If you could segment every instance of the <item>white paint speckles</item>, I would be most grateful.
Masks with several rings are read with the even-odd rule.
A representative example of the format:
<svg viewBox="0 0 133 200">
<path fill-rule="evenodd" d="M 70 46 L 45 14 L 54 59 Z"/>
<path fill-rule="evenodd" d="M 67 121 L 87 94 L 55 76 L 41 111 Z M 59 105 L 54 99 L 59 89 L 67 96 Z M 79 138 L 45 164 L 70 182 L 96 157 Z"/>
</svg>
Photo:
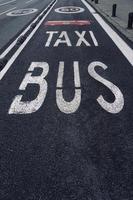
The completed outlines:
<svg viewBox="0 0 133 200">
<path fill-rule="evenodd" d="M 65 44 L 69 47 L 72 46 L 72 45 L 68 36 L 67 32 L 66 31 L 62 31 L 59 37 L 59 40 L 58 38 L 54 45 L 54 47 L 58 47 L 60 43 L 61 44 Z M 63 40 L 63 38 L 64 38 L 64 39 Z"/>
<path fill-rule="evenodd" d="M 60 62 L 59 65 L 58 75 L 57 84 L 57 88 L 62 88 L 63 87 L 63 83 L 64 69 L 64 62 Z"/>
<path fill-rule="evenodd" d="M 39 89 L 37 97 L 33 100 L 23 101 L 23 95 L 17 95 L 14 99 L 9 110 L 9 114 L 30 114 L 35 112 L 39 110 L 39 109 L 42 105 L 43 104 L 47 94 L 48 86 L 46 81 L 45 78 L 48 74 L 49 70 L 49 64 L 45 62 L 33 62 L 30 67 L 19 88 L 19 90 L 24 91 L 26 91 L 27 86 L 30 85 L 37 84 L 39 87 Z M 81 97 L 82 91 L 80 79 L 79 64 L 78 60 L 73 62 L 74 78 L 74 96 L 72 100 L 67 102 L 64 98 L 63 94 L 65 90 L 63 83 L 64 77 L 64 72 L 65 64 L 64 60 L 59 62 L 59 67 L 57 80 L 56 91 L 56 102 L 58 107 L 60 111 L 66 114 L 70 114 L 75 113 L 78 109 L 81 103 Z M 98 66 L 105 70 L 107 69 L 107 67 L 104 63 L 96 61 L 97 62 L 92 62 L 88 67 L 88 71 L 89 75 L 95 79 L 97 81 L 101 83 L 109 89 L 113 94 L 115 98 L 114 102 L 112 103 L 106 101 L 102 95 L 100 95 L 97 99 L 97 101 L 102 108 L 108 112 L 114 114 L 118 113 L 123 109 L 124 103 L 124 98 L 122 93 L 118 87 L 112 83 L 107 80 L 103 78 L 98 74 L 96 72 L 94 68 Z M 38 76 L 34 76 L 33 73 L 36 68 L 40 68 L 42 69 L 42 73 Z"/>
<path fill-rule="evenodd" d="M 76 46 L 81 46 L 83 42 L 86 46 L 91 46 L 86 40 L 84 37 L 85 37 L 86 31 L 82 31 L 81 35 L 79 32 L 79 31 L 75 31 L 76 34 L 79 38 L 77 43 Z"/>
<path fill-rule="evenodd" d="M 66 114 L 70 114 L 75 113 L 78 109 L 80 105 L 81 101 L 81 89 L 75 89 L 75 95 L 72 101 L 70 102 L 65 101 L 63 95 L 63 89 L 57 89 L 56 92 L 56 100 L 58 107 L 60 110 L 62 112 Z"/>
</svg>

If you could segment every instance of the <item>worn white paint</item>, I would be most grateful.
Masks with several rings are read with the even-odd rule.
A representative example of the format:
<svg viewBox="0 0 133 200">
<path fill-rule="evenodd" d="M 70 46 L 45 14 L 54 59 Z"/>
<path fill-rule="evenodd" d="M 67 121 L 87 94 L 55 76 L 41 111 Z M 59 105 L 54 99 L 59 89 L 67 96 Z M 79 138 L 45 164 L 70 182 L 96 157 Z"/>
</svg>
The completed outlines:
<svg viewBox="0 0 133 200">
<path fill-rule="evenodd" d="M 34 100 L 28 101 L 22 101 L 22 99 L 23 95 L 17 95 L 14 99 L 9 110 L 9 114 L 28 114 L 33 113 L 39 110 L 39 109 L 42 105 L 45 99 L 47 92 L 48 86 L 46 81 L 45 78 L 47 75 L 49 71 L 49 67 L 48 63 L 44 62 L 33 62 L 29 68 L 28 72 L 24 78 L 19 88 L 19 90 L 25 91 L 28 85 L 28 84 L 32 85 L 36 84 L 39 85 L 39 91 L 37 96 Z M 42 71 L 41 75 L 37 76 L 33 76 L 33 71 L 37 68 L 41 68 L 42 70 Z"/>
<path fill-rule="evenodd" d="M 97 99 L 98 103 L 100 104 L 103 109 L 104 109 L 108 112 L 114 114 L 118 113 L 123 109 L 124 103 L 124 98 L 122 93 L 118 87 L 112 83 L 107 80 L 103 78 L 99 75 L 97 73 L 94 68 L 98 66 L 104 69 L 105 71 L 107 68 L 107 67 L 104 63 L 100 62 L 92 62 L 88 67 L 88 72 L 92 78 L 93 77 L 96 80 L 103 84 L 104 85 L 108 88 L 109 88 L 111 92 L 112 92 L 115 97 L 115 101 L 112 103 L 107 102 L 101 94 Z"/>
<path fill-rule="evenodd" d="M 57 86 L 56 84 L 57 88 L 63 88 L 63 83 L 64 69 L 64 63 L 62 60 L 59 64 L 58 76 L 57 81 Z"/>
<path fill-rule="evenodd" d="M 65 44 L 69 47 L 72 46 L 71 42 L 66 31 L 62 31 L 59 37 L 59 40 L 58 38 L 54 45 L 54 47 L 58 47 L 60 43 L 61 44 Z M 64 38 L 64 39 L 63 40 L 63 38 Z"/>
<path fill-rule="evenodd" d="M 74 76 L 75 90 L 75 94 L 73 100 L 69 102 L 65 101 L 64 97 L 63 96 L 63 84 L 64 68 L 64 62 L 60 62 L 59 65 L 58 77 L 57 82 L 56 97 L 56 101 L 57 105 L 61 112 L 65 113 L 66 114 L 71 114 L 77 111 L 80 105 L 81 101 L 81 90 L 80 88 L 78 89 L 75 87 L 81 87 L 80 81 L 79 68 L 79 64 L 76 60 L 73 65 L 74 69 Z"/>
<path fill-rule="evenodd" d="M 46 34 L 48 34 L 48 38 L 46 42 L 45 47 L 50 47 L 50 46 L 54 47 L 58 47 L 60 44 L 64 44 L 68 47 L 70 47 L 74 46 L 79 47 L 83 45 L 81 44 L 83 44 L 88 47 L 93 46 L 86 40 L 85 36 L 88 32 L 88 34 L 90 37 L 94 45 L 94 46 L 98 46 L 98 42 L 93 32 L 91 31 L 82 31 L 80 34 L 80 32 L 76 30 L 77 31 L 71 32 L 71 35 L 73 34 L 73 37 L 71 36 L 71 39 L 68 32 L 66 31 L 60 31 L 62 32 L 56 31 L 47 31 Z M 77 40 L 76 44 L 75 45 L 73 41 L 75 36 Z M 56 36 L 56 41 L 53 45 L 53 40 L 55 39 Z M 57 35 L 60 34 L 59 36 Z"/>
</svg>

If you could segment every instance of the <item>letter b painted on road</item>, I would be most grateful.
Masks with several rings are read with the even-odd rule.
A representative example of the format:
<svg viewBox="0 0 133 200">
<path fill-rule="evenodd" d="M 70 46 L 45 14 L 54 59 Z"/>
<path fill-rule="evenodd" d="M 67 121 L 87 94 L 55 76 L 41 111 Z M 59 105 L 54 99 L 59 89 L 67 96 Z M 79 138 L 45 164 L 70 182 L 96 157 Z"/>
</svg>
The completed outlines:
<svg viewBox="0 0 133 200">
<path fill-rule="evenodd" d="M 21 90 L 25 91 L 28 84 L 35 84 L 39 85 L 39 91 L 37 96 L 34 100 L 30 101 L 22 101 L 22 99 L 23 95 L 17 95 L 14 99 L 9 110 L 9 114 L 29 114 L 37 111 L 42 105 L 45 99 L 47 93 L 48 87 L 46 80 L 44 79 L 47 75 L 49 71 L 49 67 L 48 63 L 44 62 L 32 62 L 30 66 L 28 71 L 29 71 L 24 78 L 19 88 L 19 90 Z M 33 72 L 36 68 L 41 68 L 42 70 L 42 71 L 41 75 L 37 76 L 32 76 Z"/>
</svg>

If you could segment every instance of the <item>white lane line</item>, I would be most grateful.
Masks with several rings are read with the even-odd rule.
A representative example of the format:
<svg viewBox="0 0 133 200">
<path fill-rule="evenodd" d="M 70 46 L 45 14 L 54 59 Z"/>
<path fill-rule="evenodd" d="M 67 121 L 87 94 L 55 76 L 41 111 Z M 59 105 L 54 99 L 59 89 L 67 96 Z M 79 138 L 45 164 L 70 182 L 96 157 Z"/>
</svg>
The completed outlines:
<svg viewBox="0 0 133 200">
<path fill-rule="evenodd" d="M 96 12 L 85 0 L 81 0 L 83 4 L 84 4 L 94 17 L 104 30 L 116 45 L 122 53 L 125 56 L 132 66 L 133 66 L 133 52 L 132 48 L 130 48 L 124 40 L 109 26 L 103 19 L 100 15 L 96 13 Z"/>
<path fill-rule="evenodd" d="M 33 1 L 34 0 L 30 0 L 25 3 L 27 4 Z"/>
<path fill-rule="evenodd" d="M 13 7 L 15 8 L 12 8 L 1 13 L 0 12 L 0 16 L 7 13 L 12 10 L 16 9 L 18 7 Z"/>
<path fill-rule="evenodd" d="M 24 42 L 14 54 L 10 59 L 3 69 L 1 70 L 0 75 L 0 80 L 2 80 L 2 79 L 11 66 L 17 58 L 21 52 L 26 46 L 31 39 L 39 28 L 43 22 L 44 20 L 51 11 L 56 3 L 57 3 L 57 0 L 56 0 L 54 4 L 53 4 L 49 10 L 37 25 L 35 28 L 30 34 Z M 49 6 L 51 4 L 50 2 Z"/>
<path fill-rule="evenodd" d="M 12 42 L 9 46 L 10 47 L 6 47 L 8 48 L 0 55 L 0 59 L 4 58 L 13 48 L 16 44 L 17 40 L 23 35 L 24 35 L 28 32 L 30 28 L 32 23 L 35 23 L 42 14 L 47 8 L 45 8 L 41 13 L 38 17 L 37 15 L 37 18 L 31 22 L 29 26 L 15 39 L 16 40 Z"/>
<path fill-rule="evenodd" d="M 16 2 L 16 0 L 11 0 L 13 1 L 10 1 L 0 4 L 0 6 L 6 5 L 12 3 L 12 2 Z"/>
</svg>

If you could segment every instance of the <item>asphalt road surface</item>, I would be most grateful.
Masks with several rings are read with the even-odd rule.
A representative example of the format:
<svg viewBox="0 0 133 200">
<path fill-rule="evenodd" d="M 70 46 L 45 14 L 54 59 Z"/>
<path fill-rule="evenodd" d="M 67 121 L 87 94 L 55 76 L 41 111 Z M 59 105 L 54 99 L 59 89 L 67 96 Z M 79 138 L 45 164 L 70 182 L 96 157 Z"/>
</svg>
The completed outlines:
<svg viewBox="0 0 133 200">
<path fill-rule="evenodd" d="M 3 54 L 8 60 L 7 64 L 1 68 L 0 75 L 0 199 L 5 200 L 133 200 L 133 55 L 132 44 L 120 35 L 109 25 L 100 16 L 85 0 L 58 0 L 53 2 L 37 23 L 35 27 L 28 32 L 24 41 L 18 46 L 11 45 L 3 50 Z M 24 5 L 24 2 L 17 3 Z M 38 3 L 33 6 L 37 7 Z M 15 18 L 19 22 L 19 19 Z"/>
<path fill-rule="evenodd" d="M 0 48 L 1 48 L 8 43 L 6 42 L 10 42 L 10 39 L 20 32 L 22 28 L 26 26 L 40 11 L 50 3 L 50 0 L 1 0 L 0 3 Z M 6 15 L 10 12 L 15 10 L 26 9 L 28 8 L 32 8 L 37 10 L 33 13 L 29 15 L 17 16 L 11 16 L 13 17 Z"/>
</svg>

